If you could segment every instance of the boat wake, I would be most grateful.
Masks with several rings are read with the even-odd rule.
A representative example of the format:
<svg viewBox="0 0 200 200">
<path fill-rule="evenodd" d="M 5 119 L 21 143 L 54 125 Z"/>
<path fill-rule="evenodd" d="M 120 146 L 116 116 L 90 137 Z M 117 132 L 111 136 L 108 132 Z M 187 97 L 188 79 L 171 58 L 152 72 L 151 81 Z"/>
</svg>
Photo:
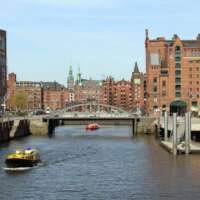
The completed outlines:
<svg viewBox="0 0 200 200">
<path fill-rule="evenodd" d="M 44 165 L 42 164 L 44 163 L 39 163 L 35 166 L 31 167 L 2 167 L 3 170 L 7 171 L 16 172 L 25 171 L 37 168 Z"/>
</svg>

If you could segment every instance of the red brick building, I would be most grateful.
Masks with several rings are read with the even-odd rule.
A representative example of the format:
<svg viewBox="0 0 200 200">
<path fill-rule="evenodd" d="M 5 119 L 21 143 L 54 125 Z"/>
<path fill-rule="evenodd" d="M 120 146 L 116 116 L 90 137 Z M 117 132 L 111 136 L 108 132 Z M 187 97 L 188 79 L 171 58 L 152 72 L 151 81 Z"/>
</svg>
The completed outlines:
<svg viewBox="0 0 200 200">
<path fill-rule="evenodd" d="M 133 87 L 131 83 L 132 82 L 126 81 L 123 78 L 123 80 L 115 82 L 114 87 L 113 105 L 117 107 L 119 107 L 127 111 L 131 111 L 133 108 L 133 98 L 134 96 L 133 91 Z"/>
<path fill-rule="evenodd" d="M 16 74 L 12 73 L 8 75 L 7 86 L 8 84 L 8 92 L 7 107 L 8 109 L 12 109 L 11 107 L 10 100 L 13 95 L 18 91 L 24 91 L 26 94 L 28 99 L 27 106 L 27 110 L 32 111 L 40 109 L 47 109 L 47 108 L 51 110 L 61 109 L 65 108 L 69 98 L 69 93 L 67 89 L 62 85 L 56 82 L 42 82 L 22 81 L 17 81 L 16 76 Z"/>
<path fill-rule="evenodd" d="M 139 108 L 141 109 L 145 109 L 145 105 L 144 101 L 145 103 L 144 94 L 144 86 L 145 82 L 144 75 L 141 73 L 140 73 L 137 62 L 136 62 L 134 67 L 134 71 L 133 69 L 131 80 L 133 93 L 133 109 L 135 110 Z"/>
<path fill-rule="evenodd" d="M 55 110 L 59 109 L 63 109 L 65 108 L 67 103 L 68 103 L 69 97 L 69 93 L 67 89 L 62 85 L 56 82 L 42 82 L 42 86 L 43 92 L 42 96 L 43 98 L 43 108 L 46 109 Z"/>
<path fill-rule="evenodd" d="M 27 110 L 31 111 L 41 109 L 42 105 L 42 90 L 40 82 L 24 81 L 17 81 L 15 87 L 14 93 L 20 91 L 24 91 L 26 93 L 27 97 Z"/>
<path fill-rule="evenodd" d="M 133 107 L 133 88 L 131 82 L 123 80 L 115 82 L 113 78 L 111 76 L 106 79 L 106 80 L 102 82 L 101 95 L 101 100 L 100 100 L 102 104 L 110 105 L 118 107 L 127 111 L 130 111 Z"/>
<path fill-rule="evenodd" d="M 16 85 L 16 74 L 14 73 L 10 73 L 9 75 L 8 73 L 7 86 L 7 99 L 10 99 L 14 94 L 15 89 Z"/>
<path fill-rule="evenodd" d="M 75 97 L 75 101 L 78 102 L 83 103 L 89 101 L 96 101 L 98 102 L 100 98 L 100 93 L 101 81 L 89 79 L 90 80 L 82 79 L 80 83 L 75 85 L 74 89 Z"/>
<path fill-rule="evenodd" d="M 114 86 L 115 82 L 113 77 L 110 76 L 105 79 L 107 80 L 102 81 L 101 92 L 100 98 L 100 102 L 103 104 L 110 105 L 114 105 L 114 98 L 115 90 Z"/>
<path fill-rule="evenodd" d="M 146 30 L 146 39 L 145 43 L 146 49 L 146 62 L 147 84 L 147 109 L 150 114 L 157 111 L 166 111 L 184 113 L 186 110 L 198 112 L 200 109 L 200 35 L 198 35 L 196 39 L 192 40 L 183 40 L 175 34 L 171 40 L 160 37 L 156 39 L 149 39 L 148 32 Z"/>
</svg>

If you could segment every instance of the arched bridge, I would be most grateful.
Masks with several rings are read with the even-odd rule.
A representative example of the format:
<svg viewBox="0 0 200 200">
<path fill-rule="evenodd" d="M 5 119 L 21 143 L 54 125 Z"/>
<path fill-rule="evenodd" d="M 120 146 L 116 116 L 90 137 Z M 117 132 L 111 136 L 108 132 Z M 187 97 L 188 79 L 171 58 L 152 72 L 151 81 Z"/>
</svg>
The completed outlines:
<svg viewBox="0 0 200 200">
<path fill-rule="evenodd" d="M 51 113 L 51 116 L 68 117 L 80 117 L 84 118 L 97 117 L 104 117 L 102 118 L 109 117 L 130 117 L 134 116 L 133 114 L 126 111 L 121 108 L 115 106 L 103 104 L 93 103 L 81 103 L 83 104 L 79 104 L 71 105 L 62 110 L 54 111 L 56 112 Z"/>
<path fill-rule="evenodd" d="M 105 111 L 109 111 L 124 113 L 129 113 L 121 108 L 114 106 L 105 104 L 101 104 L 97 102 L 91 102 L 93 103 L 88 102 L 88 103 L 77 104 L 69 106 L 64 110 L 66 111 L 83 110 L 87 110 L 91 112 L 94 111 L 99 111 L 103 110 Z"/>
<path fill-rule="evenodd" d="M 132 127 L 133 131 L 134 134 L 135 130 L 135 124 L 137 120 L 139 117 L 120 108 L 113 106 L 104 104 L 100 104 L 92 102 L 93 103 L 88 103 L 72 105 L 62 110 L 59 110 L 44 118 L 42 120 L 48 122 L 49 132 L 50 134 L 53 133 L 56 126 L 65 125 L 85 125 L 91 123 L 98 123 L 103 126 L 104 125 L 127 125 Z"/>
</svg>

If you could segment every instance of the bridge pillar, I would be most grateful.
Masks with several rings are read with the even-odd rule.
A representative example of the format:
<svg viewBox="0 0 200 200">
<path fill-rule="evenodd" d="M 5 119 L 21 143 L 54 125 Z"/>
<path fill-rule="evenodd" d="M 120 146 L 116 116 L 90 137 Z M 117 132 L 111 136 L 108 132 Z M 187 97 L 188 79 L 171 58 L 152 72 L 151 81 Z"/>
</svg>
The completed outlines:
<svg viewBox="0 0 200 200">
<path fill-rule="evenodd" d="M 132 122 L 132 133 L 134 137 L 135 134 L 135 119 L 133 119 Z"/>
</svg>

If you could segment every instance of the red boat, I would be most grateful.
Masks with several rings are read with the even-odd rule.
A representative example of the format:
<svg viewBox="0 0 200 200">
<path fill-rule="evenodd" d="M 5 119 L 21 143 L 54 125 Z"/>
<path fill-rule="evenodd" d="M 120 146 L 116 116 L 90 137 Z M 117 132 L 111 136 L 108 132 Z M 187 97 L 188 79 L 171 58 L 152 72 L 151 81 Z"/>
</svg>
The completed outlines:
<svg viewBox="0 0 200 200">
<path fill-rule="evenodd" d="M 90 131 L 96 130 L 100 128 L 100 125 L 96 123 L 91 123 L 93 124 L 89 124 L 86 126 L 86 130 L 92 130 Z"/>
</svg>

